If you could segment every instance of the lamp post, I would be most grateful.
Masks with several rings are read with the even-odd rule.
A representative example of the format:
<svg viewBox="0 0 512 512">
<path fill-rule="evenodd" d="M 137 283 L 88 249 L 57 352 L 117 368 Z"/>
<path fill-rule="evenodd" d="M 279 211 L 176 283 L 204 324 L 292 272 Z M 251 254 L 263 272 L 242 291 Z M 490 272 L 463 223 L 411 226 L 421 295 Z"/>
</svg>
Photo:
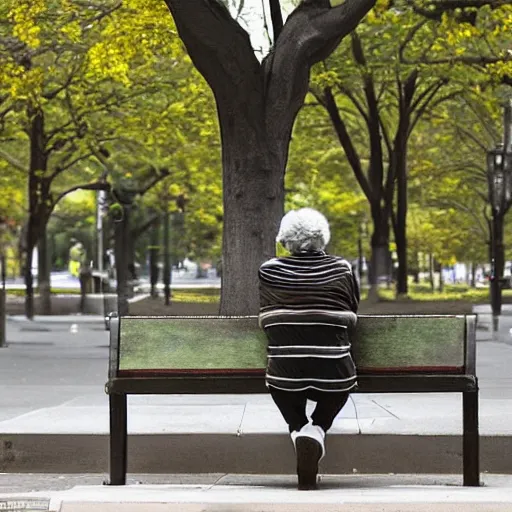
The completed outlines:
<svg viewBox="0 0 512 512">
<path fill-rule="evenodd" d="M 493 320 L 493 330 L 497 332 L 499 315 L 501 314 L 502 298 L 502 290 L 501 285 L 504 266 L 504 249 L 503 242 L 504 218 L 512 203 L 512 152 L 511 143 L 512 121 L 512 102 L 505 107 L 504 123 L 505 133 L 504 142 L 487 152 L 487 171 L 489 194 L 489 199 L 492 211 L 490 249 L 491 270 L 490 279 L 490 295 Z"/>
</svg>

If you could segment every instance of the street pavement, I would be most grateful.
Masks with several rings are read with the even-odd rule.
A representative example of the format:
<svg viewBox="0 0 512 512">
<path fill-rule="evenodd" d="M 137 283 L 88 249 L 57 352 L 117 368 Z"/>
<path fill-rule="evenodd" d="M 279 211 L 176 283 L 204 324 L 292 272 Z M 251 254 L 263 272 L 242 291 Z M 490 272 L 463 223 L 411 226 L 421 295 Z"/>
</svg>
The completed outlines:
<svg viewBox="0 0 512 512">
<path fill-rule="evenodd" d="M 84 510 L 70 507 L 72 503 L 88 503 L 95 495 L 103 503 L 127 500 L 136 503 L 144 499 L 158 503 L 189 503 L 192 508 L 179 510 L 252 510 L 251 503 L 266 503 L 265 507 L 254 510 L 300 510 L 280 507 L 303 501 L 302 494 L 293 490 L 293 456 L 285 425 L 268 395 L 213 395 L 133 396 L 129 397 L 129 431 L 131 435 L 129 455 L 130 486 L 122 490 L 98 485 L 107 472 L 108 428 L 108 398 L 104 392 L 108 362 L 108 336 L 101 316 L 92 317 L 70 316 L 51 321 L 42 317 L 32 322 L 17 318 L 7 320 L 7 348 L 0 349 L 0 438 L 0 470 L 12 474 L 0 475 L 0 510 L 3 492 L 25 493 L 34 490 L 46 491 L 40 475 L 18 475 L 22 485 L 15 486 L 13 472 L 42 472 L 60 474 L 57 480 L 68 490 L 64 502 L 56 495 L 54 502 L 64 510 Z M 321 471 L 326 474 L 353 473 L 351 477 L 323 477 L 328 484 L 319 501 L 326 506 L 344 502 L 369 506 L 372 499 L 384 505 L 402 504 L 395 510 L 410 510 L 405 505 L 418 494 L 421 503 L 436 502 L 436 506 L 427 510 L 460 510 L 464 508 L 441 508 L 451 503 L 482 504 L 488 500 L 495 506 L 512 501 L 512 477 L 497 477 L 489 489 L 475 491 L 454 489 L 453 485 L 460 485 L 460 437 L 462 430 L 461 398 L 458 394 L 355 394 L 336 420 L 328 440 L 328 452 Z M 480 424 L 483 478 L 492 478 L 484 472 L 512 474 L 512 377 L 510 373 L 512 362 L 512 315 L 501 317 L 499 336 L 494 336 L 481 322 L 477 334 L 477 372 L 480 384 Z M 403 475 L 392 483 L 368 484 L 368 473 L 392 473 L 451 473 L 455 476 L 413 483 Z M 232 473 L 258 473 L 236 484 L 221 478 Z M 212 483 L 199 473 L 210 473 L 218 478 Z M 183 475 L 170 478 L 169 473 L 194 473 L 188 479 Z M 216 508 L 220 503 L 230 503 L 239 508 Z M 143 473 L 139 485 L 134 474 Z M 163 478 L 147 473 L 167 473 Z M 480 510 L 512 510 L 498 507 Z M 97 484 L 82 490 L 79 485 Z M 358 510 L 350 507 L 331 510 Z M 397 490 L 387 494 L 387 487 Z M 281 474 L 271 478 L 268 473 Z"/>
<path fill-rule="evenodd" d="M 171 288 L 195 288 L 199 287 L 204 288 L 212 287 L 219 288 L 221 280 L 211 272 L 207 277 L 201 278 L 197 278 L 195 274 L 190 272 L 186 273 L 182 271 L 173 270 L 171 277 Z M 72 276 L 68 271 L 60 271 L 58 272 L 52 272 L 50 276 L 51 287 L 54 289 L 73 289 L 78 290 L 80 287 L 79 278 Z M 23 278 L 8 278 L 6 281 L 6 289 L 11 289 L 24 290 L 25 286 Z M 150 284 L 148 276 L 141 276 L 137 287 L 139 292 L 146 293 L 150 291 Z M 115 290 L 115 280 L 111 280 L 111 288 Z M 34 276 L 35 281 L 33 286 L 37 286 L 37 277 Z M 163 284 L 159 284 L 157 289 L 163 289 Z"/>
</svg>

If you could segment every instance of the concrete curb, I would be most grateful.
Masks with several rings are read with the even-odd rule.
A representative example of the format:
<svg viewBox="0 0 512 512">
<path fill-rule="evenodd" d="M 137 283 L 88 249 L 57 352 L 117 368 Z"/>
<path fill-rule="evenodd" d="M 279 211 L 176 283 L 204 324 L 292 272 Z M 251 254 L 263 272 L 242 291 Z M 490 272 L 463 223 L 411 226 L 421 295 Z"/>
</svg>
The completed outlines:
<svg viewBox="0 0 512 512">
<path fill-rule="evenodd" d="M 128 439 L 128 471 L 134 473 L 207 473 L 286 474 L 294 471 L 294 455 L 291 442 L 287 434 L 245 434 L 241 436 L 230 434 L 177 434 L 131 435 Z M 377 473 L 462 474 L 462 437 L 451 435 L 434 436 L 424 435 L 401 435 L 391 434 L 371 435 L 333 434 L 327 438 L 327 454 L 322 463 L 322 471 L 328 474 Z M 56 473 L 94 473 L 108 471 L 109 435 L 0 434 L 0 472 L 19 473 L 27 472 Z M 512 458 L 505 455 L 512 452 L 512 435 L 502 436 L 484 436 L 480 438 L 481 472 L 512 474 Z"/>
<path fill-rule="evenodd" d="M 83 511 L 112 512 L 120 510 L 126 512 L 170 512 L 307 512 L 318 510 L 325 512 L 434 512 L 503 512 L 512 510 L 512 478 L 502 475 L 484 475 L 484 487 L 461 487 L 460 482 L 455 475 L 375 475 L 321 475 L 318 491 L 312 492 L 296 491 L 296 475 L 205 475 L 194 482 L 193 475 L 187 475 L 182 479 L 178 475 L 171 476 L 157 484 L 143 483 L 118 487 L 82 484 L 58 491 L 39 491 L 28 494 L 15 493 L 8 495 L 0 494 L 0 503 L 6 504 L 6 510 L 49 510 L 53 512 L 79 512 Z"/>
</svg>

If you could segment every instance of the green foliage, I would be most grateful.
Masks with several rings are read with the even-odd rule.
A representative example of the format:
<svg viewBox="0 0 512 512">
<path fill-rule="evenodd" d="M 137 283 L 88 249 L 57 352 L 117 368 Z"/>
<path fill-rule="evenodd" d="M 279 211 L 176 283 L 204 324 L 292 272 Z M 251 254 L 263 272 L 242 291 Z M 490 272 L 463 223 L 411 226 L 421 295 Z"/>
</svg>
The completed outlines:
<svg viewBox="0 0 512 512">
<path fill-rule="evenodd" d="M 444 292 L 432 292 L 429 285 L 425 284 L 421 285 L 410 284 L 409 286 L 408 299 L 416 301 L 437 301 L 441 302 L 446 301 L 465 301 L 475 303 L 487 303 L 489 300 L 489 288 L 473 288 L 463 285 L 445 285 Z M 379 292 L 380 297 L 385 300 L 395 300 L 395 295 L 392 290 L 380 289 Z M 512 290 L 503 290 L 503 295 L 504 299 L 512 299 Z"/>
<path fill-rule="evenodd" d="M 188 207 L 187 224 L 193 226 L 187 233 L 191 240 L 186 251 L 199 255 L 219 252 L 220 226 L 212 223 L 212 216 L 221 217 L 220 175 L 218 129 L 212 95 L 184 52 L 165 2 L 132 0 L 125 2 L 110 0 L 93 5 L 62 0 L 42 0 L 35 2 L 9 0 L 0 7 L 0 119 L 0 178 L 16 173 L 20 178 L 12 192 L 6 189 L 5 204 L 23 203 L 30 158 L 29 136 L 34 109 L 40 110 L 44 118 L 42 151 L 48 156 L 45 168 L 31 171 L 38 181 L 37 203 L 51 210 L 68 191 L 106 179 L 116 187 L 125 179 L 141 190 L 149 188 L 163 178 L 161 170 L 166 169 L 168 176 L 160 190 L 137 198 L 137 205 L 141 212 L 149 205 L 162 209 L 162 189 L 173 188 L 192 197 Z M 34 210 L 29 215 L 38 216 L 41 212 Z"/>
</svg>

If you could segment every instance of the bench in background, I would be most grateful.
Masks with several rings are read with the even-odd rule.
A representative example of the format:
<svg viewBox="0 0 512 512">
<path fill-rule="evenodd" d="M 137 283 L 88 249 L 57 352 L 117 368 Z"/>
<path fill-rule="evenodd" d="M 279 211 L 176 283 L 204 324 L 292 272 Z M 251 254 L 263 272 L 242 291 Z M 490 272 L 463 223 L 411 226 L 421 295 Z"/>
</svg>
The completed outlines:
<svg viewBox="0 0 512 512">
<path fill-rule="evenodd" d="M 257 317 L 197 317 L 131 317 L 111 318 L 109 377 L 106 387 L 110 403 L 110 485 L 124 485 L 126 481 L 127 455 L 127 394 L 234 394 L 267 393 L 264 378 L 266 362 L 266 337 L 258 326 Z M 352 350 L 358 370 L 358 393 L 394 393 L 459 392 L 463 394 L 463 485 L 479 486 L 478 384 L 475 369 L 476 355 L 475 316 L 441 315 L 428 316 L 412 315 L 393 316 L 359 315 L 357 328 L 352 334 Z"/>
</svg>

